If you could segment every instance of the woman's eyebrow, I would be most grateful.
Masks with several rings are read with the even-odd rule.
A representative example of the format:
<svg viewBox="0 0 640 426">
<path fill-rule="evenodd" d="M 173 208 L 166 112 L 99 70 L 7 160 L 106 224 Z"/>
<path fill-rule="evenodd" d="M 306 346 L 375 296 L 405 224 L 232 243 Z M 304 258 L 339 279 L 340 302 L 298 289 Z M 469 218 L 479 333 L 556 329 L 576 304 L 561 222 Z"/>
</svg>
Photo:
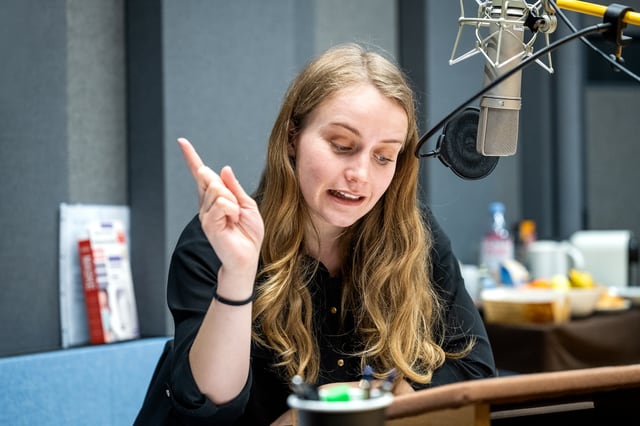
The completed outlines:
<svg viewBox="0 0 640 426">
<path fill-rule="evenodd" d="M 357 129 L 350 125 L 346 123 L 342 122 L 331 122 L 330 121 L 329 126 L 334 126 L 341 127 L 353 133 L 357 136 L 361 136 L 360 132 Z"/>
<path fill-rule="evenodd" d="M 342 122 L 331 122 L 330 121 L 329 126 L 336 126 L 341 127 L 351 132 L 360 138 L 361 134 L 357 129 L 350 125 L 346 123 Z M 380 141 L 383 143 L 396 143 L 402 145 L 404 144 L 404 142 L 400 140 L 394 139 L 387 139 Z"/>
</svg>

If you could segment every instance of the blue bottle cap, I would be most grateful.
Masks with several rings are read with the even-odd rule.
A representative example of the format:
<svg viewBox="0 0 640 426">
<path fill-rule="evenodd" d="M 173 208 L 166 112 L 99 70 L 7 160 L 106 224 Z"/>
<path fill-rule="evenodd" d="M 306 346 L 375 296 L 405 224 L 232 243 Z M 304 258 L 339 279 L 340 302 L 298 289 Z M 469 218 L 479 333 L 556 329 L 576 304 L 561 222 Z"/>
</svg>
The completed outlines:
<svg viewBox="0 0 640 426">
<path fill-rule="evenodd" d="M 494 213 L 497 212 L 504 212 L 505 208 L 503 203 L 501 202 L 492 202 L 491 204 L 490 202 L 489 208 L 490 212 Z"/>
</svg>

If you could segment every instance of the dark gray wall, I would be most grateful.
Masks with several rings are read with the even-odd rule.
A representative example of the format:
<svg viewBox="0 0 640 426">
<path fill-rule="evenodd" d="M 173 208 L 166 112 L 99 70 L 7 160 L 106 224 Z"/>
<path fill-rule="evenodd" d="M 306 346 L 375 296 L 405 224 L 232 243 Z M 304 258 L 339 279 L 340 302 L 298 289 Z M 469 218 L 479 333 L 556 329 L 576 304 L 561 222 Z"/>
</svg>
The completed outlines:
<svg viewBox="0 0 640 426">
<path fill-rule="evenodd" d="M 42 351 L 58 347 L 60 339 L 57 288 L 57 207 L 59 202 L 68 198 L 70 194 L 67 121 L 66 62 L 67 42 L 65 1 L 38 2 L 17 0 L 3 3 L 0 15 L 0 49 L 5 59 L 0 69 L 0 168 L 3 178 L 0 187 L 0 226 L 4 233 L 0 241 L 0 280 L 2 291 L 0 302 L 0 354 Z"/>
<path fill-rule="evenodd" d="M 638 120 L 638 106 L 640 106 L 640 85 L 632 86 L 608 86 L 600 84 L 589 87 L 585 94 L 586 132 L 588 136 L 586 151 L 586 169 L 588 173 L 586 177 L 586 209 L 589 213 L 586 226 L 597 229 L 631 229 L 636 237 L 640 239 L 640 192 L 637 187 L 640 182 L 640 168 L 636 164 L 640 158 L 640 120 Z"/>
<path fill-rule="evenodd" d="M 161 4 L 155 1 L 126 2 L 125 16 L 126 24 L 127 81 L 127 109 L 129 165 L 129 203 L 131 210 L 131 251 L 132 273 L 136 296 L 140 330 L 143 336 L 163 334 L 167 315 L 166 308 L 160 308 L 164 299 L 164 284 L 167 269 L 166 248 L 166 211 L 164 129 L 164 85 L 162 23 L 163 16 Z"/>
</svg>

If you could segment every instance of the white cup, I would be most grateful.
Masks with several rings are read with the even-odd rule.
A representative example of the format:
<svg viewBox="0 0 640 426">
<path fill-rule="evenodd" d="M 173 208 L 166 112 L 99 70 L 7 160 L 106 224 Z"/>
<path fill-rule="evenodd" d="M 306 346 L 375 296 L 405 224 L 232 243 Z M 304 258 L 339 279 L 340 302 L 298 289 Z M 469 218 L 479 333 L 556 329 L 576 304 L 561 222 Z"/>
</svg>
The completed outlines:
<svg viewBox="0 0 640 426">
<path fill-rule="evenodd" d="M 580 269 L 584 269 L 584 256 L 578 248 L 566 241 L 540 240 L 529 243 L 527 250 L 526 260 L 531 279 L 549 279 L 556 275 L 562 275 L 566 276 L 571 268 Z"/>
<path fill-rule="evenodd" d="M 481 292 L 479 277 L 479 270 L 476 265 L 466 264 L 461 264 L 460 267 L 462 276 L 464 280 L 466 289 L 472 298 L 474 302 L 478 303 L 480 298 L 480 290 Z"/>
<path fill-rule="evenodd" d="M 289 396 L 287 400 L 288 405 L 294 410 L 294 415 L 297 421 L 295 424 L 302 426 L 328 426 L 332 425 L 351 426 L 384 426 L 386 417 L 385 412 L 386 408 L 390 405 L 393 400 L 393 395 L 390 393 L 386 393 L 369 399 L 342 401 L 304 400 L 294 394 Z"/>
</svg>

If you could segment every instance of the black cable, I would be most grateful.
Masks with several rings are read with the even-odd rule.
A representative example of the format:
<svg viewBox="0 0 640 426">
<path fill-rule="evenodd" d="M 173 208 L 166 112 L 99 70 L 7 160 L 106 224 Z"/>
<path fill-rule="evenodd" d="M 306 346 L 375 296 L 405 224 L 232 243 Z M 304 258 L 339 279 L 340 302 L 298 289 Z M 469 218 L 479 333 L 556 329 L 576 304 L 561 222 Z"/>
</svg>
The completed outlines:
<svg viewBox="0 0 640 426">
<path fill-rule="evenodd" d="M 605 31 L 611 27 L 612 23 L 599 23 L 568 35 L 546 46 L 528 57 L 475 94 L 451 112 L 420 138 L 413 154 L 419 158 L 429 157 L 435 155 L 435 150 L 424 154 L 419 153 L 423 144 L 437 131 L 449 121 L 454 116 L 464 109 L 467 105 L 493 88 L 540 57 L 552 51 L 558 47 L 570 41 L 588 34 Z"/>
<path fill-rule="evenodd" d="M 640 84 L 640 76 L 635 74 L 627 68 L 620 63 L 613 59 L 608 55 L 597 47 L 586 38 L 584 37 L 580 37 L 580 40 L 612 65 L 614 66 L 631 78 Z M 556 12 L 564 22 L 574 33 L 577 29 L 570 21 L 566 16 L 563 11 L 559 8 L 554 0 L 549 0 L 552 5 L 556 10 Z"/>
</svg>

